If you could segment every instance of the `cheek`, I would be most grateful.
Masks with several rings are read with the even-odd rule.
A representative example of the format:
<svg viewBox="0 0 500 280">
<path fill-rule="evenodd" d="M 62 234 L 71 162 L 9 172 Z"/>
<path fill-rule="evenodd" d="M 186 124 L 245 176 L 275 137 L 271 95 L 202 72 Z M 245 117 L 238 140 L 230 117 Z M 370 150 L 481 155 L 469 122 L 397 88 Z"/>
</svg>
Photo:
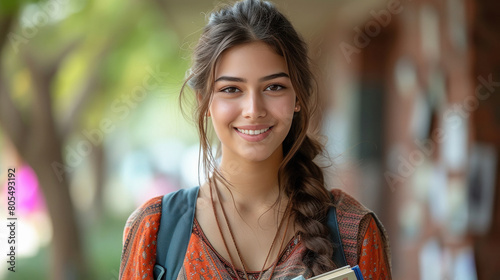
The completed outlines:
<svg viewBox="0 0 500 280">
<path fill-rule="evenodd" d="M 273 105 L 273 107 L 278 109 L 279 111 L 278 112 L 282 119 L 285 120 L 291 121 L 293 118 L 295 106 L 295 97 L 291 98 L 285 98 L 281 99 L 278 103 Z"/>
<path fill-rule="evenodd" d="M 212 122 L 215 127 L 227 126 L 235 117 L 238 113 L 237 106 L 227 101 L 223 101 L 214 99 L 212 103 L 209 108 Z"/>
</svg>

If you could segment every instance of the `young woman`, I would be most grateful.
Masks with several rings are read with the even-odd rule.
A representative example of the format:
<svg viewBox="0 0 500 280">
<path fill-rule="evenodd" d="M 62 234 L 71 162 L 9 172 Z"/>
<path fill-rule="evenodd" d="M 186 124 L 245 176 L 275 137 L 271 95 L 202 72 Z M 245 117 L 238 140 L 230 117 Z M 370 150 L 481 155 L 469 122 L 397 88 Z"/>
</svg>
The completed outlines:
<svg viewBox="0 0 500 280">
<path fill-rule="evenodd" d="M 391 279 L 389 248 L 385 231 L 375 215 L 341 190 L 326 191 L 322 170 L 313 160 L 323 151 L 323 147 L 308 131 L 309 120 L 316 102 L 313 78 L 309 66 L 306 45 L 286 18 L 269 1 L 245 0 L 212 13 L 194 52 L 191 73 L 187 80 L 198 100 L 196 114 L 202 150 L 202 160 L 209 178 L 199 187 L 186 254 L 173 256 L 180 261 L 179 272 L 171 278 L 178 279 L 291 279 L 302 274 L 306 278 L 332 270 L 340 265 L 331 259 L 337 250 L 342 250 L 349 265 L 359 265 L 365 279 Z M 120 279 L 153 279 L 157 253 L 157 235 L 162 222 L 161 215 L 168 216 L 168 212 L 162 212 L 162 196 L 150 200 L 132 214 L 125 226 L 123 251 L 120 272 Z M 342 247 L 331 244 L 329 227 L 326 222 L 331 208 L 335 208 Z M 220 159 L 212 156 L 211 142 L 207 134 L 211 124 L 220 142 Z"/>
</svg>

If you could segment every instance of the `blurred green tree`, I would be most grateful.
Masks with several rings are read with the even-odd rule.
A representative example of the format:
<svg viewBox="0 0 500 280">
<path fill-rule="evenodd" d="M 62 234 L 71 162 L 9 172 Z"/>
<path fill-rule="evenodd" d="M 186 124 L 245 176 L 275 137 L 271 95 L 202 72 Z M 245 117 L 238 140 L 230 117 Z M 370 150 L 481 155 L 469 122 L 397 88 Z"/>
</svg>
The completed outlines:
<svg viewBox="0 0 500 280">
<path fill-rule="evenodd" d="M 22 0 L 18 1 L 0 1 L 0 124 L 4 134 L 14 144 L 18 153 L 36 172 L 45 198 L 52 224 L 52 255 L 50 279 L 89 279 L 88 259 L 84 253 L 84 240 L 70 191 L 71 172 L 78 168 L 78 164 L 68 164 L 68 140 L 86 128 L 94 128 L 101 125 L 105 115 L 109 114 L 109 109 L 136 85 L 141 84 L 150 71 L 165 65 L 176 80 L 181 81 L 186 63 L 178 53 L 179 45 L 175 32 L 170 31 L 162 9 L 156 9 L 159 2 L 119 1 Z M 91 143 L 96 177 L 101 178 L 97 193 L 102 192 L 102 159 L 102 138 Z M 160 92 L 165 88 L 154 88 Z M 159 77 L 164 83 L 165 77 Z"/>
</svg>

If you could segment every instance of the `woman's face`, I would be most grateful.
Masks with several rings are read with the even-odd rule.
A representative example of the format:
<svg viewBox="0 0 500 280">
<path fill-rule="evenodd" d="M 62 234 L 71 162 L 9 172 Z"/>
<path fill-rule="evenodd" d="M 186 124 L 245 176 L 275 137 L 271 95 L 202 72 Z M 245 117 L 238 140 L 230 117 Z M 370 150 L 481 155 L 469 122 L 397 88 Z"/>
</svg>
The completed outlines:
<svg viewBox="0 0 500 280">
<path fill-rule="evenodd" d="M 215 80 L 213 96 L 209 107 L 209 111 L 215 131 L 222 145 L 222 162 L 227 161 L 241 160 L 257 162 L 273 159 L 280 162 L 283 156 L 282 151 L 282 143 L 290 129 L 296 104 L 296 95 L 293 89 L 285 60 L 266 44 L 262 42 L 252 42 L 233 47 L 223 52 L 215 69 Z"/>
</svg>

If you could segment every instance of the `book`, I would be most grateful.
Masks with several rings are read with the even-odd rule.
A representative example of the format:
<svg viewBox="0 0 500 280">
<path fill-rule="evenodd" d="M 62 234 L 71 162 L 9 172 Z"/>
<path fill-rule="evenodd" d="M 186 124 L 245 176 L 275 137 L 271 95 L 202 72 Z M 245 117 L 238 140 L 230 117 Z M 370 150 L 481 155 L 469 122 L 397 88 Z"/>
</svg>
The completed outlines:
<svg viewBox="0 0 500 280">
<path fill-rule="evenodd" d="M 358 265 L 351 267 L 348 265 L 325 273 L 308 279 L 309 280 L 364 280 Z M 299 276 L 292 279 L 293 280 L 305 280 L 304 276 Z"/>
</svg>

